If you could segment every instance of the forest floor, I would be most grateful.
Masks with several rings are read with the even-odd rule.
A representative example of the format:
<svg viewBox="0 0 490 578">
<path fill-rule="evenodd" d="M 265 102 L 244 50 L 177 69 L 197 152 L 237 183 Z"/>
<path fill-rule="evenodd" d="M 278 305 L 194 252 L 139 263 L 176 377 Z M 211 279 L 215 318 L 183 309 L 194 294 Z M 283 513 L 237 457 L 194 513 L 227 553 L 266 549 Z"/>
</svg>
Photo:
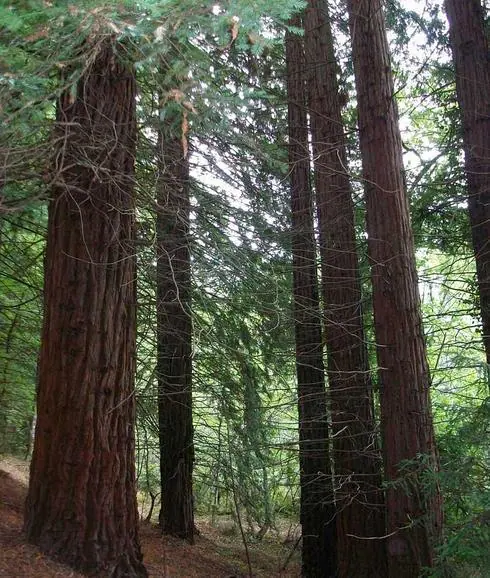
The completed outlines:
<svg viewBox="0 0 490 578">
<path fill-rule="evenodd" d="M 246 553 L 240 538 L 230 525 L 223 524 L 214 526 L 207 519 L 197 519 L 197 526 L 200 533 L 193 546 L 177 539 L 163 538 L 157 527 L 145 522 L 141 523 L 140 532 L 145 564 L 151 578 L 236 578 L 249 576 Z M 27 543 L 22 532 L 23 511 L 28 479 L 28 464 L 18 459 L 0 456 L 0 577 L 11 578 L 83 578 L 81 575 L 41 554 L 37 548 Z M 254 578 L 296 578 L 301 575 L 297 552 L 289 559 L 293 544 L 284 545 L 282 536 L 266 537 L 262 541 L 248 546 L 250 559 Z"/>
</svg>

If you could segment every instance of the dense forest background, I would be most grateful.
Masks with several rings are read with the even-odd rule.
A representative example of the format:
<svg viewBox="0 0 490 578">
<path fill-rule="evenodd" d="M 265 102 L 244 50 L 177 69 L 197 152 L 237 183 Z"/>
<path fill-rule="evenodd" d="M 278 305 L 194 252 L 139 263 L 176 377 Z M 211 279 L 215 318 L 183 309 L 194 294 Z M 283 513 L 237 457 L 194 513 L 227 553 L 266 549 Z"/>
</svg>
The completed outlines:
<svg viewBox="0 0 490 578">
<path fill-rule="evenodd" d="M 361 330 L 372 391 L 373 428 L 363 450 L 384 476 L 378 449 L 387 447 L 381 425 L 379 341 L 373 315 L 373 259 L 366 230 L 366 173 L 357 124 L 362 106 L 354 50 L 353 2 L 337 2 L 265 1 L 63 2 L 17 0 L 0 3 L 0 453 L 32 458 L 37 421 L 39 438 L 48 420 L 74 443 L 93 422 L 75 421 L 85 385 L 121 391 L 100 406 L 101 415 L 113 415 L 134 400 L 135 475 L 140 515 L 161 524 L 163 531 L 193 541 L 194 517 L 231 516 L 244 543 L 260 540 L 288 524 L 308 523 L 312 515 L 337 516 L 357 500 L 351 477 L 335 466 L 350 430 L 334 420 L 340 403 L 350 403 L 335 388 L 331 337 L 335 323 L 329 300 L 340 308 L 346 292 L 325 289 L 330 265 L 321 262 L 332 222 L 324 230 L 321 215 L 305 204 L 302 217 L 310 211 L 312 253 L 298 240 L 292 176 L 306 157 L 306 179 L 313 184 L 312 202 L 320 200 L 322 150 L 320 96 L 315 100 L 311 61 L 296 61 L 295 75 L 305 70 L 303 104 L 292 113 L 294 56 L 309 59 L 308 10 L 320 10 L 335 49 L 324 56 L 335 78 L 345 152 L 338 170 L 350 176 L 354 266 L 358 271 Z M 461 94 L 458 86 L 444 2 L 438 0 L 373 2 L 383 7 L 401 136 L 406 194 L 409 203 L 427 358 L 438 465 L 422 449 L 399 465 L 396 478 L 379 480 L 378 492 L 418 494 L 428 511 L 434 492 L 443 496 L 444 534 L 427 560 L 431 560 L 430 576 L 487 576 L 490 566 L 489 360 L 485 353 L 485 285 L 477 275 L 475 225 L 470 223 Z M 302 363 L 298 323 L 320 327 L 320 371 L 328 381 L 315 418 L 298 401 L 298 364 L 315 365 L 314 356 Z M 51 551 L 36 523 L 39 502 L 46 498 L 40 476 L 55 487 L 53 466 L 32 468 L 26 530 L 41 548 Z M 307 259 L 316 278 L 317 311 L 310 302 L 306 319 L 298 311 L 298 258 Z M 470 0 L 480 18 L 484 43 L 479 112 L 489 123 L 488 17 L 484 7 Z M 109 441 L 98 483 L 117 484 L 120 462 L 132 462 L 132 445 L 122 459 L 120 445 Z M 315 426 L 324 418 L 324 444 L 299 455 L 298 425 L 311 419 Z M 312 481 L 301 457 L 325 451 L 324 478 Z M 100 341 L 76 333 L 77 302 L 85 318 Z M 124 77 L 130 117 L 119 124 L 121 87 L 110 83 Z M 307 128 L 302 154 L 293 151 L 292 121 Z M 327 559 L 303 562 L 304 576 L 335 575 L 312 570 L 316 564 L 337 564 Z M 489 132 L 481 171 L 489 203 Z M 144 571 L 130 560 L 117 576 L 142 576 Z M 404 422 L 416 419 L 401 406 L 397 436 L 404 440 Z M 130 411 L 107 427 L 130 437 L 120 419 L 133 419 Z M 426 523 L 422 510 L 420 520 L 410 519 L 405 529 L 416 532 Z M 56 356 L 81 371 L 78 377 L 52 361 Z M 124 303 L 115 301 L 120 287 L 135 286 Z M 301 502 L 312 483 L 319 503 Z M 70 394 L 46 393 L 52 380 Z M 382 210 L 382 199 L 373 199 L 367 211 Z M 91 564 L 67 557 L 69 563 L 86 570 Z M 99 343 L 104 352 L 93 357 L 86 352 Z M 71 221 L 56 220 L 65 205 Z M 416 576 L 414 564 L 397 576 Z M 67 493 L 67 501 L 82 489 L 75 484 Z M 95 376 L 113 374 L 114 386 Z M 111 507 L 133 508 L 130 498 Z M 136 317 L 132 321 L 128 303 L 136 303 Z M 109 271 L 99 284 L 100 270 Z"/>
</svg>

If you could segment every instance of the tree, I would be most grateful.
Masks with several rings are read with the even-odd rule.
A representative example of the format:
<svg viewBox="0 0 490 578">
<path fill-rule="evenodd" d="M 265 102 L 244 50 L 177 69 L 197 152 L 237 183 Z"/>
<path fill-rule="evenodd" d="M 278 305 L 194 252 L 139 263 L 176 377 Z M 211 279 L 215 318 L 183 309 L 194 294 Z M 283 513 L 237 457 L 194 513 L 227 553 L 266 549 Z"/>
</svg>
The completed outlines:
<svg viewBox="0 0 490 578">
<path fill-rule="evenodd" d="M 450 39 L 456 75 L 456 90 L 463 123 L 463 141 L 465 156 L 465 166 L 467 178 L 468 207 L 476 265 L 486 362 L 490 365 L 490 161 L 490 65 L 488 55 L 489 47 L 485 28 L 484 13 L 480 0 L 468 0 L 462 3 L 455 0 L 446 0 L 445 4 L 450 30 Z"/>
<path fill-rule="evenodd" d="M 419 576 L 423 566 L 432 566 L 434 562 L 434 546 L 441 534 L 442 518 L 440 494 L 434 479 L 438 466 L 435 446 L 429 394 L 430 380 L 422 325 L 413 242 L 403 171 L 400 135 L 388 46 L 381 0 L 348 0 L 348 6 L 358 104 L 359 132 L 366 200 L 368 245 L 373 289 L 373 301 L 380 393 L 380 403 L 386 478 L 388 483 L 386 496 L 387 510 L 387 547 L 389 575 L 400 577 Z"/>
<path fill-rule="evenodd" d="M 286 37 L 290 184 L 291 188 L 293 275 L 294 314 L 300 447 L 300 482 L 301 492 L 300 517 L 303 538 L 302 563 L 303 576 L 310 578 L 336 575 L 336 560 L 334 512 L 329 460 L 327 412 L 325 390 L 321 322 L 319 303 L 315 242 L 313 224 L 313 211 L 310 176 L 304 69 L 304 52 L 302 39 L 289 31 Z M 295 25 L 302 23 L 297 19 L 291 23 Z"/>
<path fill-rule="evenodd" d="M 340 577 L 385 575 L 386 561 L 384 543 L 380 540 L 370 540 L 365 538 L 385 535 L 383 496 L 381 489 L 381 456 L 377 446 L 372 386 L 366 341 L 364 336 L 361 287 L 356 242 L 354 209 L 347 160 L 341 103 L 337 75 L 338 68 L 329 18 L 327 3 L 323 0 L 309 0 L 305 14 L 304 28 L 309 111 L 311 128 L 317 210 L 318 215 L 325 328 L 328 362 L 328 379 L 331 403 L 333 436 L 333 459 L 335 471 L 338 568 Z"/>
<path fill-rule="evenodd" d="M 158 154 L 159 172 L 157 196 L 157 366 L 162 506 L 160 521 L 164 532 L 193 542 L 194 530 L 192 483 L 192 473 L 194 456 L 193 443 L 192 398 L 192 322 L 190 306 L 191 292 L 191 278 L 189 236 L 190 203 L 189 190 L 189 161 L 187 147 L 187 113 L 177 92 L 170 90 L 162 96 L 158 142 Z"/>
<path fill-rule="evenodd" d="M 135 76 L 124 46 L 114 40 L 112 35 L 99 36 L 86 51 L 85 69 L 77 82 L 62 93 L 58 103 L 55 137 L 56 154 L 54 158 L 52 199 L 49 206 L 48 239 L 45 266 L 44 315 L 39 370 L 38 415 L 25 516 L 25 529 L 29 540 L 47 554 L 87 573 L 115 577 L 146 577 L 139 545 L 134 463 L 134 429 L 135 271 L 132 245 L 134 216 L 133 185 L 136 128 L 135 107 Z"/>
</svg>

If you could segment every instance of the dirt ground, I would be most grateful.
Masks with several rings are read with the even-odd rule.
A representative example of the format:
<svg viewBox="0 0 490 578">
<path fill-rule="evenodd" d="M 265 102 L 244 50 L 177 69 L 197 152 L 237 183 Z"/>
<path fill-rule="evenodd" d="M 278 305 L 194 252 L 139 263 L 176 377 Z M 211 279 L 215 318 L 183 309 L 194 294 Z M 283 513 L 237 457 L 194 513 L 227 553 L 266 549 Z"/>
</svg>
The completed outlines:
<svg viewBox="0 0 490 578">
<path fill-rule="evenodd" d="M 147 523 L 141 523 L 140 534 L 145 563 L 151 578 L 236 578 L 249 576 L 244 548 L 238 536 L 221 531 L 205 520 L 198 520 L 197 526 L 200 532 L 193 546 L 174 538 L 163 538 L 157 528 Z M 11 578 L 52 578 L 59 577 L 84 578 L 81 574 L 51 560 L 39 552 L 36 547 L 26 543 L 22 530 L 23 507 L 28 483 L 28 466 L 26 462 L 9 457 L 0 457 L 0 577 Z M 265 539 L 259 543 L 248 546 L 254 578 L 297 578 L 301 574 L 296 554 L 288 561 L 286 570 L 281 570 L 289 555 L 292 545 L 284 546 L 279 539 Z"/>
</svg>

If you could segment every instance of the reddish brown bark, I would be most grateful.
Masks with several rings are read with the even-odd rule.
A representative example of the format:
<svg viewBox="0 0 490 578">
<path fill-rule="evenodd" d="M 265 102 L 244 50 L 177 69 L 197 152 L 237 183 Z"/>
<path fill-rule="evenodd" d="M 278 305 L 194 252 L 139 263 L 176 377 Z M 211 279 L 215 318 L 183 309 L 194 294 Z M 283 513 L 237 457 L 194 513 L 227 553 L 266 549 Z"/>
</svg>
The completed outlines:
<svg viewBox="0 0 490 578">
<path fill-rule="evenodd" d="M 192 496 L 193 442 L 192 399 L 192 360 L 191 279 L 189 237 L 190 201 L 189 194 L 189 163 L 185 140 L 186 121 L 185 112 L 180 103 L 172 100 L 165 105 L 165 121 L 161 123 L 159 134 L 159 175 L 157 197 L 157 363 L 161 485 L 162 493 L 162 506 L 160 521 L 164 533 L 185 539 L 192 543 L 194 538 L 193 500 Z"/>
<path fill-rule="evenodd" d="M 133 192 L 135 133 L 135 80 L 132 68 L 119 60 L 118 45 L 110 39 L 103 39 L 93 50 L 94 57 L 76 86 L 76 93 L 66 91 L 59 101 L 56 134 L 59 147 L 54 170 L 57 182 L 49 208 L 48 239 L 45 268 L 44 319 L 40 357 L 36 432 L 25 518 L 25 528 L 29 540 L 50 556 L 86 573 L 114 577 L 146 577 L 139 545 L 134 462 L 134 438 L 135 270 L 132 249 L 133 227 Z"/>
<path fill-rule="evenodd" d="M 450 27 L 450 38 L 456 75 L 456 91 L 463 122 L 463 138 L 468 195 L 468 206 L 476 264 L 484 342 L 487 364 L 490 364 L 490 65 L 488 39 L 485 30 L 484 13 L 480 0 L 446 0 L 445 5 Z"/>
<path fill-rule="evenodd" d="M 386 558 L 384 544 L 381 540 L 365 539 L 385 535 L 384 497 L 381 488 L 381 455 L 377 447 L 373 403 L 373 392 L 363 327 L 361 287 L 357 253 L 353 202 L 349 177 L 337 73 L 337 65 L 329 19 L 327 3 L 323 0 L 308 0 L 305 17 L 305 37 L 307 78 L 317 207 L 319 225 L 326 340 L 328 359 L 328 377 L 332 414 L 336 501 L 338 577 L 369 577 L 386 574 Z"/>
<path fill-rule="evenodd" d="M 412 466 L 404 477 L 404 485 L 391 485 L 387 491 L 387 547 L 389 574 L 398 578 L 420 576 L 422 566 L 433 566 L 434 545 L 441 533 L 442 518 L 440 497 L 436 484 L 429 493 L 424 492 L 419 480 L 421 474 L 438 470 L 429 397 L 430 380 L 421 317 L 414 250 L 404 178 L 398 117 L 393 94 L 393 82 L 381 0 L 348 0 L 358 104 L 360 141 L 365 185 L 367 216 L 368 248 L 371 265 L 375 327 L 381 396 L 380 400 L 386 477 L 389 483 L 401 477 L 400 465 L 403 460 L 417 460 L 420 455 L 426 456 L 420 467 Z"/>
<path fill-rule="evenodd" d="M 319 302 L 315 242 L 314 235 L 312 198 L 311 191 L 304 72 L 304 54 L 302 38 L 288 32 L 286 41 L 290 183 L 291 187 L 293 273 L 294 318 L 295 322 L 296 358 L 300 447 L 300 478 L 301 490 L 300 519 L 302 526 L 303 545 L 302 550 L 302 576 L 309 578 L 336 576 L 336 558 L 333 495 L 329 461 L 327 412 L 325 392 L 321 322 Z M 297 26 L 302 24 L 297 19 L 292 24 Z"/>
</svg>

